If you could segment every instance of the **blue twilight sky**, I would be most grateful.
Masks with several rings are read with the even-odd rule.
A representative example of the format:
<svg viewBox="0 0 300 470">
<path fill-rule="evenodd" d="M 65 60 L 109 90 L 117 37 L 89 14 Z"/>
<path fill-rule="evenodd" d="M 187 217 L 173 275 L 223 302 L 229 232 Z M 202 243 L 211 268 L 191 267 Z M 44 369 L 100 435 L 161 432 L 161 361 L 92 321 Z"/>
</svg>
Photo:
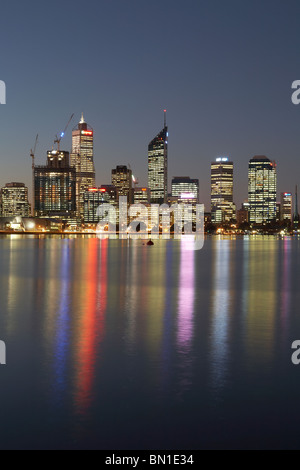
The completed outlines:
<svg viewBox="0 0 300 470">
<path fill-rule="evenodd" d="M 55 134 L 62 130 L 73 112 L 76 116 L 62 144 L 62 149 L 71 150 L 71 129 L 79 119 L 82 110 L 95 132 L 95 159 L 98 185 L 110 182 L 110 169 L 118 164 L 130 164 L 143 185 L 147 180 L 147 144 L 162 127 L 164 107 L 168 108 L 169 142 L 169 177 L 184 175 L 200 178 L 202 201 L 208 204 L 210 187 L 210 163 L 216 156 L 229 155 L 235 163 L 235 200 L 238 205 L 247 197 L 247 161 L 256 154 L 264 154 L 278 162 L 279 191 L 293 191 L 297 181 L 300 185 L 300 108 L 291 103 L 291 83 L 300 78 L 300 37 L 299 30 L 300 0 L 121 0 L 59 1 L 12 0 L 1 3 L 0 47 L 1 51 L 0 78 L 7 84 L 7 105 L 0 105 L 0 185 L 12 181 L 23 181 L 31 187 L 31 164 L 29 153 L 38 132 L 40 136 L 36 160 L 44 165 L 47 149 L 51 149 Z"/>
</svg>

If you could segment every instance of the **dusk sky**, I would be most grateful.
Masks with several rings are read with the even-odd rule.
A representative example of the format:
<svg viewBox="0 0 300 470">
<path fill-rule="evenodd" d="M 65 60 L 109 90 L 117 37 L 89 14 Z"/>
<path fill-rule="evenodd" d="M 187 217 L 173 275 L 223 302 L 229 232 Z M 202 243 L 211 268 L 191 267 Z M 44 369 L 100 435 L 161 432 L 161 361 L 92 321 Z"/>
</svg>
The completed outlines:
<svg viewBox="0 0 300 470">
<path fill-rule="evenodd" d="M 168 109 L 169 141 L 169 180 L 174 176 L 189 176 L 200 179 L 201 201 L 208 205 L 210 198 L 210 162 L 218 156 L 229 155 L 235 163 L 235 201 L 238 206 L 247 196 L 247 172 L 249 159 L 256 155 L 266 155 L 278 163 L 278 199 L 281 191 L 293 191 L 296 183 L 300 184 L 300 107 L 291 103 L 291 83 L 300 79 L 300 37 L 299 30 L 300 0 L 184 0 L 127 0 L 54 1 L 49 2 L 12 0 L 1 4 L 1 23 L 0 40 L 1 56 L 0 79 L 7 83 L 7 104 L 0 106 L 1 125 L 0 129 L 1 185 L 13 181 L 25 182 L 31 189 L 31 167 L 30 150 L 38 133 L 37 163 L 45 164 L 47 150 L 52 148 L 55 134 L 63 130 L 72 112 L 76 115 L 60 147 L 65 150 L 71 149 L 71 130 L 79 120 L 82 111 L 95 132 L 95 157 L 97 185 L 109 183 L 112 168 L 119 164 L 130 164 L 143 185 L 147 183 L 147 144 L 163 127 L 163 108 Z"/>
</svg>

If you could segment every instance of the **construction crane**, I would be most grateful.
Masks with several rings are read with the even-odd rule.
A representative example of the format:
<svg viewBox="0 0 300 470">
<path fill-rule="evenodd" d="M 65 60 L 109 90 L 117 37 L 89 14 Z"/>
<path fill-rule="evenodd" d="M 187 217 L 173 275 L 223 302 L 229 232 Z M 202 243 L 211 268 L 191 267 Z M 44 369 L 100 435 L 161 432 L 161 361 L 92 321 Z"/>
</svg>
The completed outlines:
<svg viewBox="0 0 300 470">
<path fill-rule="evenodd" d="M 56 134 L 56 137 L 54 141 L 54 144 L 57 144 L 57 149 L 59 152 L 60 148 L 60 143 L 62 138 L 64 137 L 67 130 L 74 116 L 74 114 L 72 114 L 64 130 L 60 135 L 59 138 Z"/>
<path fill-rule="evenodd" d="M 31 152 L 30 155 L 32 159 L 32 168 L 34 171 L 35 161 L 35 154 L 38 141 L 38 134 L 37 134 L 34 147 L 33 151 L 31 148 Z"/>
<path fill-rule="evenodd" d="M 35 184 L 34 178 L 35 160 L 35 154 L 38 141 L 38 134 L 37 134 L 34 147 L 33 150 L 31 148 L 30 155 L 32 159 L 32 179 L 33 177 L 32 186 L 32 209 L 31 207 L 32 213 L 33 218 L 34 216 L 35 196 L 34 192 Z"/>
<path fill-rule="evenodd" d="M 137 187 L 139 183 L 139 180 L 135 177 L 133 173 L 132 174 L 132 180 L 135 187 Z M 132 171 L 132 169 L 130 164 L 128 164 L 128 168 Z"/>
</svg>

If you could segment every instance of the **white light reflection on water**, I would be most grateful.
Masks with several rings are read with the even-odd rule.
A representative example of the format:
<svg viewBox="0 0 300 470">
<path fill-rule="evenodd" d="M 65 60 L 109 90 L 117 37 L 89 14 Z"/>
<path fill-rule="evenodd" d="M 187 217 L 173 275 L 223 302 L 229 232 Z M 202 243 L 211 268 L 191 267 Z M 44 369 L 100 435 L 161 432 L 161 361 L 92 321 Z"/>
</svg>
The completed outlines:
<svg viewBox="0 0 300 470">
<path fill-rule="evenodd" d="M 177 338 L 177 346 L 179 357 L 181 371 L 180 382 L 181 388 L 180 392 L 190 388 L 192 381 L 192 371 L 193 359 L 192 348 L 194 324 L 194 312 L 195 290 L 195 251 L 187 249 L 186 240 L 182 240 L 181 245 L 180 262 L 178 296 L 178 315 Z"/>
<path fill-rule="evenodd" d="M 230 247 L 232 242 L 228 240 L 217 239 L 213 244 L 214 252 L 214 260 L 212 296 L 212 327 L 211 350 L 210 358 L 211 364 L 211 377 L 213 390 L 217 398 L 221 395 L 222 391 L 226 384 L 226 380 L 228 363 L 228 355 L 229 351 L 228 338 L 230 298 Z"/>
</svg>

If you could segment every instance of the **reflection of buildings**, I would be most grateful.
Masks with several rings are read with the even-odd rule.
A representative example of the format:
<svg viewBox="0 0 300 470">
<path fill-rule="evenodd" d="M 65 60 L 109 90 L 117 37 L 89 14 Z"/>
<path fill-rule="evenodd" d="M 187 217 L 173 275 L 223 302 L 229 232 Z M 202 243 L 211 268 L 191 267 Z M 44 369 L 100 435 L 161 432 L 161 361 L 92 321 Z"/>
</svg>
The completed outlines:
<svg viewBox="0 0 300 470">
<path fill-rule="evenodd" d="M 177 336 L 177 346 L 182 370 L 180 375 L 179 382 L 181 391 L 184 391 L 190 388 L 192 381 L 192 369 L 193 363 L 191 360 L 191 352 L 194 333 L 194 313 L 195 291 L 195 251 L 186 249 L 186 240 L 181 241 L 180 264 L 178 288 L 178 313 Z"/>
<path fill-rule="evenodd" d="M 248 295 L 247 302 L 244 307 L 245 320 L 246 324 L 246 342 L 248 350 L 247 354 L 251 359 L 254 368 L 256 364 L 272 360 L 274 341 L 275 321 L 276 311 L 278 303 L 278 291 L 276 275 L 277 269 L 278 242 L 274 239 L 269 240 L 267 244 L 262 238 L 254 241 L 245 243 L 249 253 L 249 266 L 247 274 L 247 281 L 244 288 Z"/>
<path fill-rule="evenodd" d="M 85 414 L 90 406 L 92 399 L 92 390 L 95 379 L 96 362 L 97 356 L 97 349 L 102 340 L 104 332 L 104 322 L 107 298 L 107 249 L 108 245 L 106 240 L 102 241 L 99 249 L 98 240 L 94 239 L 89 241 L 88 249 L 83 265 L 84 279 L 78 292 L 77 297 L 81 312 L 76 328 L 76 333 L 78 340 L 78 345 L 74 358 L 77 365 L 76 372 L 75 391 L 75 403 L 77 412 L 81 414 Z"/>
<path fill-rule="evenodd" d="M 212 328 L 211 351 L 212 383 L 216 393 L 220 393 L 225 384 L 228 361 L 229 348 L 228 344 L 229 322 L 229 317 L 231 309 L 232 297 L 231 282 L 232 284 L 231 267 L 232 260 L 231 253 L 232 242 L 229 240 L 222 240 L 216 239 L 213 243 L 213 255 L 214 259 L 213 278 L 212 301 Z"/>
<path fill-rule="evenodd" d="M 223 158 L 217 158 L 216 161 L 211 164 L 211 204 L 212 222 L 215 223 L 229 222 L 233 219 L 235 219 L 235 214 L 236 208 L 233 202 L 233 173 L 234 167 L 233 162 L 229 161 L 228 156 Z"/>
<path fill-rule="evenodd" d="M 166 244 L 164 241 L 155 251 L 147 252 L 145 259 L 146 266 L 149 266 L 146 278 L 146 284 L 147 288 L 144 293 L 143 304 L 147 315 L 146 319 L 147 323 L 146 328 L 147 340 L 149 347 L 150 354 L 154 354 L 155 358 L 160 352 L 163 329 L 163 321 L 165 308 L 166 296 L 165 275 L 166 277 Z M 156 269 L 159 264 L 160 269 Z"/>
<path fill-rule="evenodd" d="M 67 372 L 66 372 L 70 347 L 70 340 L 71 332 L 70 328 L 71 316 L 70 302 L 71 292 L 71 284 L 70 280 L 71 272 L 71 268 L 70 264 L 71 252 L 69 244 L 65 243 L 62 247 L 61 251 L 60 276 L 58 293 L 59 303 L 59 307 L 57 311 L 56 320 L 55 357 L 55 373 L 56 377 L 55 384 L 57 399 L 60 399 L 66 388 L 66 380 Z"/>
<path fill-rule="evenodd" d="M 257 156 L 249 161 L 249 182 L 248 199 L 250 206 L 250 223 L 260 224 L 260 225 L 269 223 L 276 220 L 276 205 L 277 183 L 276 163 L 270 161 L 266 156 Z"/>
<path fill-rule="evenodd" d="M 93 141 L 94 137 L 93 129 L 85 122 L 83 115 L 76 129 L 73 129 L 72 136 L 72 143 L 71 164 L 76 170 L 76 208 L 78 217 L 83 219 L 84 215 L 84 195 L 87 190 L 95 187 L 94 147 Z"/>
<path fill-rule="evenodd" d="M 124 275 L 126 282 L 125 284 L 124 301 L 127 305 L 126 312 L 126 325 L 125 340 L 129 354 L 134 352 L 138 338 L 137 323 L 138 325 L 138 316 L 141 310 L 140 302 L 141 300 L 141 291 L 139 283 L 141 273 L 139 269 L 137 269 L 139 252 L 138 254 L 138 245 L 134 243 L 131 248 L 130 252 L 128 253 L 130 258 L 127 263 L 127 273 L 125 270 Z M 129 268 L 133 266 L 133 269 Z M 134 371 L 130 371 L 131 374 Z"/>
<path fill-rule="evenodd" d="M 280 289 L 281 297 L 281 330 L 285 337 L 288 333 L 288 322 L 290 313 L 291 301 L 292 270 L 292 243 L 293 243 L 291 238 L 285 237 L 283 241 L 283 249 L 282 253 L 283 261 L 282 259 L 283 267 L 280 271 L 281 277 L 282 275 L 281 284 L 282 288 Z"/>
<path fill-rule="evenodd" d="M 69 162 L 69 152 L 53 150 L 47 153 L 47 166 L 35 166 L 34 171 L 35 216 L 42 217 L 56 216 L 68 218 L 74 216 L 76 207 L 75 179 L 76 177 L 75 169 L 70 167 Z"/>
<path fill-rule="evenodd" d="M 162 204 L 166 202 L 168 194 L 168 128 L 166 124 L 166 113 L 165 118 L 164 127 L 160 133 L 149 143 L 148 150 L 148 185 L 151 195 L 151 203 Z"/>
<path fill-rule="evenodd" d="M 194 299 L 195 297 L 195 251 L 185 249 L 185 244 L 187 243 L 184 239 L 181 244 L 179 290 L 178 309 L 178 344 L 180 348 L 184 353 L 188 353 L 190 348 L 193 334 Z"/>
<path fill-rule="evenodd" d="M 30 205 L 28 201 L 28 188 L 22 183 L 8 183 L 1 190 L 1 217 L 13 217 L 17 216 L 24 217 L 30 217 Z"/>
</svg>

